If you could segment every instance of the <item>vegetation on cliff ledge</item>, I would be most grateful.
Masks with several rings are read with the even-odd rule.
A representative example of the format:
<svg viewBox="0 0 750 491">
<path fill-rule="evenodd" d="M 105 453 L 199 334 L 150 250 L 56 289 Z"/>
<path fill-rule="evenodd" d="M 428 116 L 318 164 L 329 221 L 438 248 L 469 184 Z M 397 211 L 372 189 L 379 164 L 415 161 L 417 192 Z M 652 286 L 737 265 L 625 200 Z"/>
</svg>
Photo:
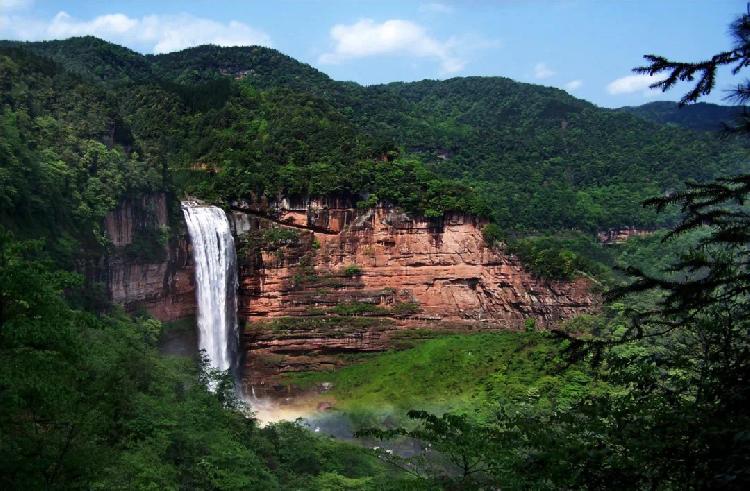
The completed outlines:
<svg viewBox="0 0 750 491">
<path fill-rule="evenodd" d="M 331 396 L 337 400 L 337 408 L 366 419 L 371 425 L 379 417 L 392 418 L 394 413 L 403 416 L 407 410 L 416 408 L 466 413 L 485 418 L 498 409 L 498 404 L 509 407 L 525 404 L 547 408 L 565 408 L 583 394 L 603 390 L 606 386 L 596 381 L 590 369 L 584 365 L 568 366 L 563 355 L 565 345 L 542 333 L 501 332 L 495 333 L 441 336 L 425 341 L 410 349 L 365 358 L 362 362 L 330 372 L 321 372 L 290 375 L 289 380 L 304 387 L 325 382 L 332 382 Z"/>
</svg>

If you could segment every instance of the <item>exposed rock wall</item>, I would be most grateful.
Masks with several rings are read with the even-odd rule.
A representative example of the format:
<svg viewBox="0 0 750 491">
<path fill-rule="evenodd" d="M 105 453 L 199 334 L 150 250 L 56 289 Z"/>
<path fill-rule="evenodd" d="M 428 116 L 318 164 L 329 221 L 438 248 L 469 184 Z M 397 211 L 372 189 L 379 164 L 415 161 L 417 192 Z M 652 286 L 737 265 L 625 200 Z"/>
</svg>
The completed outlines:
<svg viewBox="0 0 750 491">
<path fill-rule="evenodd" d="M 340 232 L 312 232 L 309 228 L 319 229 L 315 222 L 317 215 L 308 214 L 306 223 L 294 222 L 300 236 L 294 244 L 276 248 L 244 251 L 245 266 L 240 273 L 240 316 L 250 321 L 258 318 L 308 314 L 316 309 L 354 302 L 388 306 L 407 303 L 417 303 L 421 312 L 416 317 L 437 320 L 457 320 L 462 319 L 500 321 L 514 326 L 530 316 L 543 325 L 566 318 L 591 307 L 595 302 L 587 281 L 555 282 L 540 280 L 525 271 L 516 258 L 485 246 L 481 233 L 482 223 L 471 216 L 449 215 L 440 221 L 415 220 L 389 209 L 380 207 L 357 215 L 351 210 L 327 209 L 327 215 L 347 222 Z M 280 225 L 267 219 L 243 212 L 233 212 L 233 220 L 238 234 Z"/>
<path fill-rule="evenodd" d="M 188 240 L 184 234 L 169 234 L 169 218 L 167 198 L 163 193 L 155 193 L 124 201 L 107 216 L 104 223 L 106 233 L 112 244 L 111 250 L 106 260 L 106 272 L 107 288 L 112 301 L 130 310 L 144 308 L 157 318 L 164 321 L 170 321 L 194 315 L 195 311 L 195 293 L 192 263 Z"/>
<path fill-rule="evenodd" d="M 609 229 L 598 233 L 597 236 L 598 240 L 603 244 L 607 245 L 620 244 L 626 242 L 630 237 L 639 236 L 646 236 L 652 234 L 654 230 L 642 229 L 635 227 L 627 227 L 623 228 Z"/>
<path fill-rule="evenodd" d="M 279 375 L 290 371 L 331 369 L 346 362 L 341 354 L 386 350 L 423 331 L 447 330 L 460 332 L 519 328 L 527 318 L 533 318 L 540 327 L 593 308 L 598 303 L 588 281 L 562 282 L 543 281 L 529 274 L 515 257 L 485 246 L 481 232 L 484 222 L 466 215 L 449 215 L 437 221 L 414 219 L 386 207 L 357 213 L 346 203 L 323 203 L 312 200 L 297 207 L 284 203 L 259 206 L 243 204 L 231 213 L 231 222 L 238 237 L 239 286 L 239 318 L 244 321 L 245 383 L 258 393 L 285 396 L 288 388 L 279 384 Z"/>
<path fill-rule="evenodd" d="M 542 281 L 527 272 L 515 257 L 485 246 L 481 232 L 484 222 L 473 217 L 454 213 L 439 220 L 415 219 L 388 207 L 357 211 L 347 199 L 326 200 L 235 202 L 229 220 L 237 239 L 239 276 L 238 306 L 245 351 L 245 382 L 260 389 L 273 387 L 282 372 L 325 369 L 341 365 L 343 353 L 378 351 L 400 346 L 403 340 L 423 332 L 439 330 L 464 331 L 518 328 L 530 317 L 541 327 L 595 307 L 598 301 L 586 279 L 570 283 Z M 107 283 L 112 300 L 131 309 L 143 307 L 162 320 L 174 320 L 195 314 L 195 290 L 190 245 L 181 223 L 170 223 L 169 204 L 164 195 L 157 194 L 123 202 L 104 222 L 113 247 L 107 259 Z M 172 226 L 171 240 L 155 247 L 154 232 Z"/>
</svg>

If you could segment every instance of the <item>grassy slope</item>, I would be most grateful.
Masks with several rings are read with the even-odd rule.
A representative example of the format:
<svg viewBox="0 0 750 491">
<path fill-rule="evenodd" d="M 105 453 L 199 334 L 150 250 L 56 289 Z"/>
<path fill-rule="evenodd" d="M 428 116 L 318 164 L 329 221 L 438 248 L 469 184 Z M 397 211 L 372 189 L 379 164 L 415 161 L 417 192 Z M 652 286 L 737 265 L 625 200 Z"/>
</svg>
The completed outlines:
<svg viewBox="0 0 750 491">
<path fill-rule="evenodd" d="M 411 349 L 395 352 L 388 352 L 334 372 L 297 374 L 293 378 L 294 382 L 304 385 L 313 385 L 325 381 L 334 383 L 332 394 L 338 402 L 337 406 L 346 412 L 391 411 L 399 412 L 413 408 L 427 408 L 433 410 L 450 410 L 488 414 L 500 403 L 529 403 L 539 406 L 565 405 L 577 395 L 603 388 L 602 384 L 592 379 L 584 367 L 565 367 L 560 357 L 561 344 L 540 333 L 503 332 L 495 333 L 447 336 L 429 340 Z"/>
</svg>

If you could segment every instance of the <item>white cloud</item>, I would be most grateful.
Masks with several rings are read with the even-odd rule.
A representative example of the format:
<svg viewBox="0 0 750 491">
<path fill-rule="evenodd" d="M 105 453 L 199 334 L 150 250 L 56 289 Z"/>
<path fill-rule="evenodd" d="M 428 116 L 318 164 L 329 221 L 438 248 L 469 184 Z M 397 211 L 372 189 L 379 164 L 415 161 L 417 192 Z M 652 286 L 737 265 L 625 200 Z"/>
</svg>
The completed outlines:
<svg viewBox="0 0 750 491">
<path fill-rule="evenodd" d="M 29 8 L 34 2 L 34 0 L 0 0 L 0 12 L 7 12 L 15 10 L 21 10 Z"/>
<path fill-rule="evenodd" d="M 653 76 L 646 74 L 638 74 L 634 75 L 630 75 L 619 78 L 609 83 L 606 88 L 608 93 L 612 95 L 628 94 L 642 91 L 644 96 L 651 96 L 654 92 L 658 92 L 658 90 L 650 89 L 649 86 L 661 80 L 659 77 Z"/>
<path fill-rule="evenodd" d="M 540 62 L 534 66 L 534 77 L 538 79 L 542 79 L 549 78 L 557 73 L 551 69 L 544 63 Z"/>
<path fill-rule="evenodd" d="M 335 44 L 333 51 L 320 55 L 319 62 L 325 64 L 336 64 L 349 60 L 381 55 L 405 55 L 437 59 L 440 63 L 441 72 L 445 74 L 456 73 L 464 68 L 466 62 L 455 54 L 458 42 L 455 38 L 444 41 L 440 41 L 430 36 L 423 27 L 410 21 L 395 19 L 388 20 L 382 23 L 377 23 L 371 19 L 364 19 L 350 25 L 338 24 L 331 28 L 330 35 Z"/>
<path fill-rule="evenodd" d="M 419 5 L 419 11 L 423 13 L 427 13 L 448 14 L 454 12 L 455 9 L 451 6 L 443 3 L 435 2 L 425 3 Z"/>
<path fill-rule="evenodd" d="M 97 17 L 90 21 L 80 21 L 75 19 L 65 12 L 61 11 L 55 16 L 47 27 L 47 33 L 51 36 L 57 38 L 61 38 L 91 34 L 104 36 L 109 35 L 120 36 L 134 30 L 139 24 L 138 20 L 130 18 L 123 14 L 110 14 Z"/>
<path fill-rule="evenodd" d="M 581 87 L 583 83 L 582 80 L 573 80 L 565 84 L 565 89 L 570 92 L 574 91 Z"/>
<path fill-rule="evenodd" d="M 203 44 L 214 44 L 224 46 L 259 45 L 270 45 L 270 39 L 267 34 L 248 25 L 234 20 L 224 23 L 187 14 L 171 15 L 150 15 L 139 18 L 135 18 L 119 13 L 109 14 L 96 17 L 90 20 L 77 19 L 62 10 L 50 21 L 31 19 L 14 18 L 8 23 L 9 29 L 0 32 L 4 36 L 27 40 L 60 39 L 73 36 L 92 35 L 148 52 L 163 53 Z"/>
</svg>

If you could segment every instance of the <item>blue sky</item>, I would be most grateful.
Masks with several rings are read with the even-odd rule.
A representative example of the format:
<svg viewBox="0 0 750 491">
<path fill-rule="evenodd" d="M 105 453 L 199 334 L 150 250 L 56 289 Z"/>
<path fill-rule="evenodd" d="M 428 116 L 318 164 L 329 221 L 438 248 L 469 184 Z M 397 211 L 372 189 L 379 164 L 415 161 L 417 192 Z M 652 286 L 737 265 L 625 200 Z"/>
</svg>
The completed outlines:
<svg viewBox="0 0 750 491">
<path fill-rule="evenodd" d="M 649 79 L 631 74 L 631 68 L 640 64 L 644 53 L 655 53 L 678 59 L 697 60 L 729 47 L 728 24 L 745 9 L 745 0 L 606 0 L 388 1 L 289 0 L 271 1 L 88 1 L 0 0 L 0 39 L 57 39 L 89 33 L 145 53 L 166 52 L 206 43 L 229 45 L 261 44 L 272 47 L 312 65 L 338 80 L 351 80 L 364 84 L 446 78 L 471 75 L 500 75 L 521 81 L 564 88 L 574 95 L 607 107 L 641 104 L 652 100 L 679 99 L 680 90 L 665 94 L 648 90 Z M 733 77 L 726 71 L 719 77 L 718 90 L 708 101 L 721 103 L 722 91 L 731 88 Z"/>
</svg>

